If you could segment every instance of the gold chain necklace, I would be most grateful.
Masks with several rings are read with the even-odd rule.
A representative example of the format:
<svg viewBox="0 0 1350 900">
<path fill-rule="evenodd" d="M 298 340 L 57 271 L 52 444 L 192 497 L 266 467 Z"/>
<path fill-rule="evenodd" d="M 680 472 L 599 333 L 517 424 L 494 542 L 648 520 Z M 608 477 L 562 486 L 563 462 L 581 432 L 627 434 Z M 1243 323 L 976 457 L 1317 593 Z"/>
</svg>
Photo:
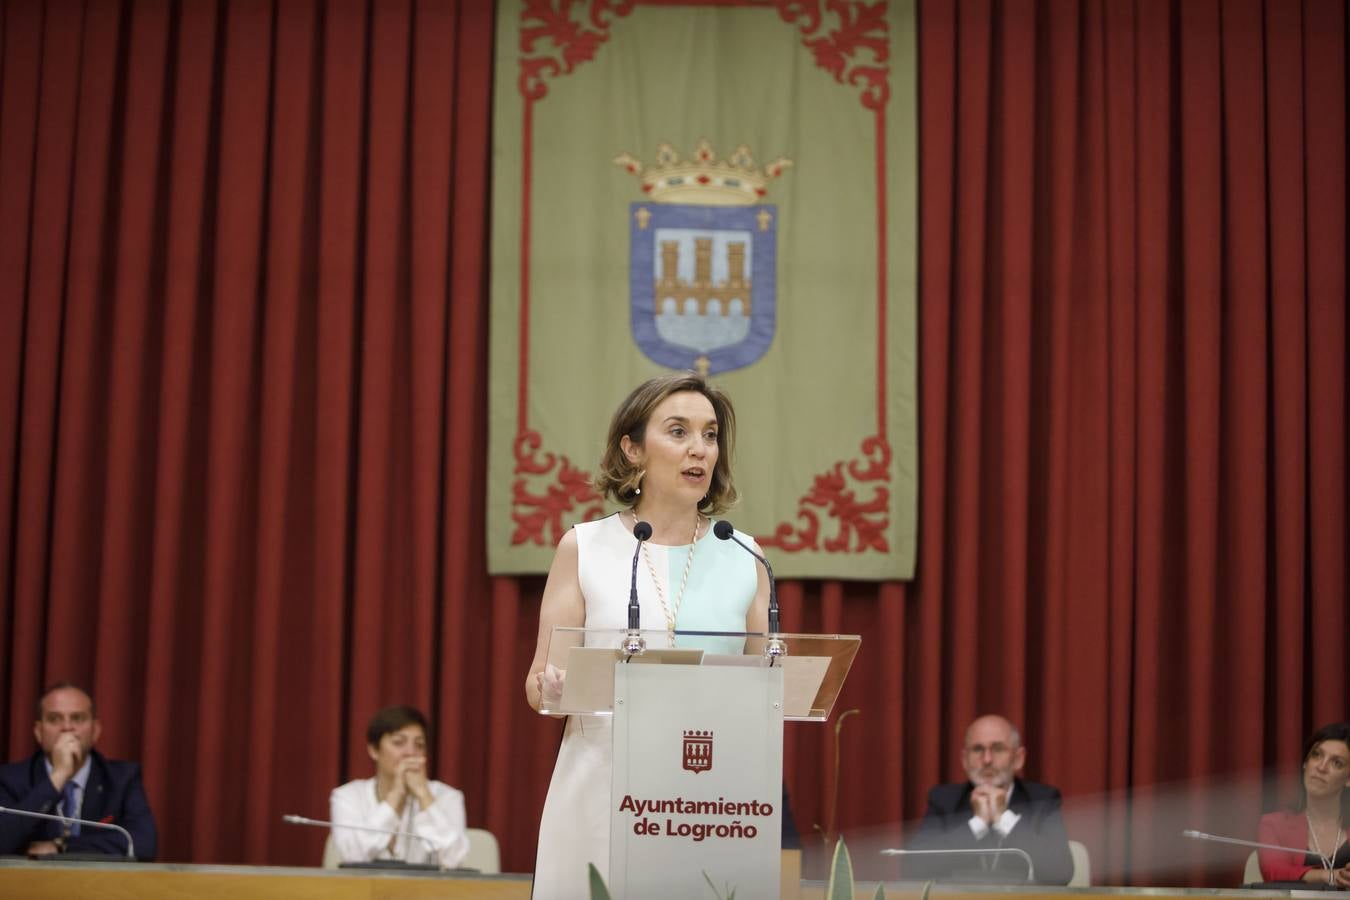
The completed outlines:
<svg viewBox="0 0 1350 900">
<path fill-rule="evenodd" d="M 667 622 L 668 632 L 674 632 L 676 619 L 685 594 L 701 523 L 701 516 L 697 511 L 694 532 L 682 578 L 679 592 L 675 598 L 673 607 L 668 605 L 646 543 L 642 542 L 642 552 L 645 560 L 663 612 Z M 632 514 L 636 526 L 637 518 L 635 510 Z"/>
</svg>

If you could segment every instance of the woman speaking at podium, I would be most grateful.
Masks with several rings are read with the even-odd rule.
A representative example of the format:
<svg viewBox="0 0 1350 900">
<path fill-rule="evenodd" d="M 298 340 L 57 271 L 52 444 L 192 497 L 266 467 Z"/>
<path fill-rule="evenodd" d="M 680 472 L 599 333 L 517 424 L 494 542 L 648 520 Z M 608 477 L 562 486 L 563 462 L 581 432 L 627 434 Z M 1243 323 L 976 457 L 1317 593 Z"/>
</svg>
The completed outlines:
<svg viewBox="0 0 1350 900">
<path fill-rule="evenodd" d="M 654 378 L 633 389 L 612 417 L 594 488 L 622 508 L 618 513 L 571 528 L 559 542 L 543 593 L 536 653 L 525 686 L 530 705 L 538 711 L 543 697 L 557 702 L 566 673 L 547 663 L 549 640 L 554 627 L 626 629 L 633 555 L 638 552 L 637 587 L 643 629 L 764 632 L 767 628 L 768 582 L 759 564 L 739 546 L 712 536 L 713 517 L 731 506 L 736 498 L 731 469 L 735 421 L 728 396 L 695 373 L 681 373 Z M 573 898 L 587 895 L 587 863 L 608 876 L 612 750 L 609 717 L 569 716 L 541 820 L 533 893 L 534 898 Z M 649 524 L 652 537 L 639 545 L 633 530 L 640 521 Z"/>
</svg>

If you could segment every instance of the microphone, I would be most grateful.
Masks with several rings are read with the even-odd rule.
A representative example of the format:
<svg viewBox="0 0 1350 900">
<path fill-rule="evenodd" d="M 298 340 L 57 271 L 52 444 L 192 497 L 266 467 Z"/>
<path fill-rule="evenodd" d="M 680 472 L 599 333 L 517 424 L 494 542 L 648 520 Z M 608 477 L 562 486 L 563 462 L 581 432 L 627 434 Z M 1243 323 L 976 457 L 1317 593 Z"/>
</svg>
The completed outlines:
<svg viewBox="0 0 1350 900">
<path fill-rule="evenodd" d="M 637 541 L 632 561 L 630 589 L 630 597 L 628 609 L 628 628 L 631 632 L 640 630 L 640 608 L 638 600 L 637 581 L 638 560 L 644 542 L 652 537 L 652 528 L 650 524 L 644 521 L 638 521 L 633 528 L 633 534 Z"/>
<path fill-rule="evenodd" d="M 1182 830 L 1182 836 L 1188 838 L 1236 845 L 1253 848 L 1274 850 L 1298 854 L 1301 856 L 1314 852 L 1305 848 L 1288 847 L 1210 834 L 1191 829 Z"/>
<path fill-rule="evenodd" d="M 74 823 L 86 826 L 116 831 L 122 834 L 127 840 L 127 859 L 135 861 L 134 845 L 131 835 L 124 827 L 115 824 L 73 817 L 49 814 L 0 806 L 0 814 L 9 814 L 57 822 L 67 825 Z"/>
<path fill-rule="evenodd" d="M 623 644 L 624 653 L 630 656 L 642 653 L 645 649 L 645 642 L 640 633 L 640 608 L 638 599 L 637 582 L 638 561 L 644 542 L 652 537 L 652 527 L 647 521 L 637 521 L 632 531 L 637 542 L 632 561 L 628 615 L 628 633 Z"/>
<path fill-rule="evenodd" d="M 402 836 L 419 839 L 426 845 L 429 855 L 436 864 L 440 866 L 440 861 L 438 849 L 430 839 L 422 835 L 412 832 L 384 829 L 368 826 L 347 824 L 313 819 L 293 814 L 286 814 L 282 816 L 283 821 L 289 824 L 334 828 L 341 828 L 395 836 Z"/>
<path fill-rule="evenodd" d="M 1027 865 L 1026 882 L 1034 882 L 1034 863 L 1029 853 L 1021 848 L 1011 847 L 1002 847 L 984 849 L 972 848 L 950 849 L 885 849 L 879 852 L 885 856 L 959 855 L 976 854 L 1011 854 L 1019 856 L 1024 859 Z"/>
<path fill-rule="evenodd" d="M 1246 847 L 1287 852 L 1297 854 L 1301 859 L 1304 855 L 1315 852 L 1304 848 L 1289 847 L 1210 834 L 1191 829 L 1182 830 L 1182 836 L 1187 838 L 1229 844 Z M 1328 871 L 1328 885 L 1332 884 L 1330 871 Z M 1309 889 L 1317 889 L 1310 884 Z"/>
<path fill-rule="evenodd" d="M 768 628 L 772 644 L 777 643 L 781 652 L 770 655 L 783 655 L 785 649 L 776 638 L 780 631 L 780 615 L 776 592 L 776 583 L 771 566 L 766 558 L 735 536 L 732 524 L 725 520 L 720 520 L 715 523 L 713 530 L 716 537 L 722 540 L 732 540 L 763 565 L 767 573 L 770 587 L 769 594 Z"/>
</svg>

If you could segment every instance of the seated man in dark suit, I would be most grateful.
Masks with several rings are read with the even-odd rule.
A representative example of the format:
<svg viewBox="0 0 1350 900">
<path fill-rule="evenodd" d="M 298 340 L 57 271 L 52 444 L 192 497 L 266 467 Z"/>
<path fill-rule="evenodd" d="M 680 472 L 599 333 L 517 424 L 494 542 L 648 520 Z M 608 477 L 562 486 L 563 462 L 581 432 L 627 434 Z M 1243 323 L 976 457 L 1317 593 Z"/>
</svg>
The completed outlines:
<svg viewBox="0 0 1350 900">
<path fill-rule="evenodd" d="M 937 785 L 928 794 L 928 809 L 916 835 L 905 847 L 909 850 L 993 850 L 1010 847 L 1025 850 L 1034 862 L 1034 881 L 1045 884 L 1067 884 L 1072 874 L 1072 862 L 1062 819 L 1060 792 L 1054 787 L 1021 780 L 1018 776 L 1025 764 L 1026 750 L 1015 727 L 1004 717 L 993 715 L 977 718 L 966 731 L 962 762 L 970 780 L 965 783 Z M 1027 877 L 1027 862 L 1017 853 L 920 854 L 904 858 L 905 878 L 1021 882 Z"/>
<path fill-rule="evenodd" d="M 131 833 L 136 857 L 144 861 L 154 860 L 157 848 L 156 828 L 142 785 L 140 764 L 105 759 L 93 746 L 102 731 L 90 693 L 65 681 L 49 688 L 38 700 L 34 734 L 41 749 L 28 759 L 0 766 L 0 807 L 64 816 L 118 825 Z M 115 830 L 74 823 L 62 823 L 5 812 L 0 814 L 0 853 L 45 856 L 61 853 L 104 853 L 124 856 L 128 850 L 126 838 Z"/>
</svg>

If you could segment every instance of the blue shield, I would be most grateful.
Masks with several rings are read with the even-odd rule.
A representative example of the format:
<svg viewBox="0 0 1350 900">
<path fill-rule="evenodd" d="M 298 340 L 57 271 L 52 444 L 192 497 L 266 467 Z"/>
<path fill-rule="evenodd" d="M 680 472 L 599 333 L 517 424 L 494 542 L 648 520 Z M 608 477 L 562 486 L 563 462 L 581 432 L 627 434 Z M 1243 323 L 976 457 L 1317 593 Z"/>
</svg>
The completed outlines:
<svg viewBox="0 0 1350 900">
<path fill-rule="evenodd" d="M 631 205 L 630 291 L 632 331 L 637 345 L 656 363 L 674 369 L 695 369 L 710 374 L 746 367 L 761 358 L 772 342 L 776 318 L 776 206 L 769 205 L 739 207 L 637 203 Z"/>
</svg>

